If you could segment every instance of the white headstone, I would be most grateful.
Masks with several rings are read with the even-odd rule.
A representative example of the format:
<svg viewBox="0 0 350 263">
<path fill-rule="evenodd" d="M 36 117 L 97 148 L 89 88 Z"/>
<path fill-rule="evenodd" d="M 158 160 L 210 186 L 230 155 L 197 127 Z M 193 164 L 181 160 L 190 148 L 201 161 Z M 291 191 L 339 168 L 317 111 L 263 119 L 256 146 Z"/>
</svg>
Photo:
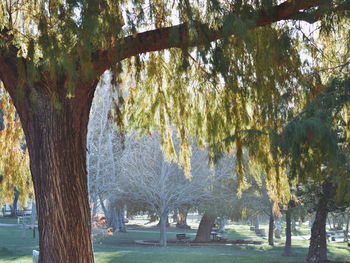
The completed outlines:
<svg viewBox="0 0 350 263">
<path fill-rule="evenodd" d="M 39 263 L 39 251 L 35 250 L 33 250 L 33 263 Z"/>
</svg>

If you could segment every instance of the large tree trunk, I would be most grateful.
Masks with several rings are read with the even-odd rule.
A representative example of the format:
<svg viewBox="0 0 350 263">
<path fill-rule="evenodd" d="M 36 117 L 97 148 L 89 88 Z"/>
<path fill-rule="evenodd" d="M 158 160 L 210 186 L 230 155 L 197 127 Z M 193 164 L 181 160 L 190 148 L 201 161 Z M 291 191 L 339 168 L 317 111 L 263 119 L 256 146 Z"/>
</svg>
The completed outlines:
<svg viewBox="0 0 350 263">
<path fill-rule="evenodd" d="M 268 244 L 272 246 L 274 246 L 274 217 L 272 213 L 271 213 L 269 217 L 269 227 L 268 240 Z"/>
<path fill-rule="evenodd" d="M 291 256 L 291 247 L 292 243 L 291 236 L 291 212 L 289 207 L 288 210 L 286 212 L 286 237 L 284 251 L 283 255 L 286 256 Z"/>
<path fill-rule="evenodd" d="M 162 247 L 166 247 L 167 243 L 166 232 L 168 220 L 168 214 L 166 213 L 162 213 L 160 217 L 160 246 Z"/>
<path fill-rule="evenodd" d="M 311 231 L 311 236 L 309 250 L 307 260 L 310 263 L 318 263 L 327 262 L 327 250 L 326 227 L 326 223 L 328 211 L 327 207 L 328 205 L 329 193 L 332 187 L 332 184 L 326 181 L 323 185 L 323 194 L 318 203 L 315 219 Z"/>
<path fill-rule="evenodd" d="M 74 98 L 67 98 L 65 86 L 56 88 L 52 91 L 47 83 L 41 83 L 40 89 L 28 88 L 28 94 L 15 100 L 15 105 L 20 117 L 25 134 L 30 157 L 30 167 L 34 185 L 38 216 L 39 232 L 40 262 L 47 263 L 66 263 L 70 262 L 81 263 L 89 263 L 94 261 L 91 240 L 90 210 L 88 196 L 86 164 L 86 138 L 89 113 L 96 83 L 92 83 L 90 86 L 76 88 Z"/>
<path fill-rule="evenodd" d="M 203 216 L 200 222 L 199 227 L 197 231 L 196 237 L 194 241 L 199 243 L 202 242 L 209 242 L 210 240 L 210 235 L 212 227 L 215 221 L 215 219 L 216 217 L 206 212 Z"/>
</svg>

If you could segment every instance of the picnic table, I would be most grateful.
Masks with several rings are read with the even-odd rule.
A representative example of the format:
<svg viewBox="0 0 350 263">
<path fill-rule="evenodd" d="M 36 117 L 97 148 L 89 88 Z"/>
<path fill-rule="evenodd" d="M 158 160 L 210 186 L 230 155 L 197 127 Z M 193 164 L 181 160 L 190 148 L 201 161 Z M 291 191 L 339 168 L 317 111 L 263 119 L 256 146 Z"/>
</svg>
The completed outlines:
<svg viewBox="0 0 350 263">
<path fill-rule="evenodd" d="M 213 241 L 219 241 L 223 239 L 221 235 L 216 231 L 211 231 L 210 235 L 211 235 Z"/>
<path fill-rule="evenodd" d="M 190 237 L 186 236 L 186 234 L 177 234 L 176 237 L 178 241 L 183 242 L 188 242 L 190 241 Z"/>
</svg>

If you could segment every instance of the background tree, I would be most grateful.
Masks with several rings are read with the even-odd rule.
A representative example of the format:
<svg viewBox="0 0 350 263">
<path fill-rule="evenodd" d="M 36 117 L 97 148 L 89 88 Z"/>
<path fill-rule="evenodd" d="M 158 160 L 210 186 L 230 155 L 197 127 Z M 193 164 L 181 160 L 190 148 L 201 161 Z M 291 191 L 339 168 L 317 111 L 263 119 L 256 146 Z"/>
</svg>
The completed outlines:
<svg viewBox="0 0 350 263">
<path fill-rule="evenodd" d="M 323 185 L 323 192 L 319 199 L 319 203 L 315 221 L 313 225 L 308 258 L 308 262 L 317 262 L 327 260 L 326 242 L 326 236 L 325 229 L 330 200 L 334 197 L 338 204 L 347 205 L 350 197 L 346 194 L 349 190 L 348 174 L 349 168 L 348 140 L 341 141 L 348 135 L 338 132 L 338 123 L 347 123 L 347 115 L 349 99 L 349 80 L 346 78 L 341 80 L 336 79 L 324 87 L 323 92 L 319 95 L 298 115 L 286 126 L 281 138 L 281 145 L 288 157 L 290 162 L 290 169 L 292 176 L 296 177 L 305 182 L 308 178 Z"/>
<path fill-rule="evenodd" d="M 220 157 L 213 166 L 213 175 L 216 182 L 205 190 L 210 196 L 221 196 L 225 198 L 216 198 L 204 200 L 198 204 L 197 209 L 202 215 L 194 242 L 200 243 L 202 242 L 210 242 L 210 235 L 214 224 L 218 217 L 232 216 L 231 215 L 235 203 L 237 203 L 237 198 L 238 180 L 236 172 L 236 158 L 231 151 L 231 153 L 222 153 Z"/>
<path fill-rule="evenodd" d="M 166 225 L 169 213 L 185 204 L 191 204 L 215 198 L 222 198 L 222 196 L 213 196 L 204 190 L 216 182 L 211 175 L 207 159 L 207 152 L 193 148 L 191 158 L 192 176 L 190 180 L 186 179 L 181 168 L 176 163 L 167 161 L 160 147 L 160 142 L 158 134 L 155 134 L 138 139 L 133 135 L 126 136 L 125 147 L 121 161 L 122 174 L 119 178 L 118 193 L 127 199 L 136 202 L 140 202 L 148 206 L 150 210 L 156 213 L 160 219 L 160 246 L 166 246 Z"/>
<path fill-rule="evenodd" d="M 0 143 L 0 168 L 0 175 L 2 175 L 2 179 L 0 183 L 0 195 L 6 203 L 11 203 L 11 215 L 16 215 L 17 209 L 17 202 L 19 201 L 24 206 L 29 194 L 33 191 L 29 168 L 29 162 L 28 153 L 24 141 L 24 137 L 21 125 L 10 98 L 6 92 L 0 86 Z"/>
<path fill-rule="evenodd" d="M 111 72 L 106 72 L 97 87 L 90 114 L 90 119 L 88 127 L 88 131 L 87 144 L 88 148 L 87 161 L 87 167 L 89 179 L 89 189 L 90 199 L 93 209 L 92 215 L 95 216 L 95 212 L 99 206 L 101 207 L 107 219 L 107 223 L 113 230 L 124 229 L 123 221 L 118 219 L 121 215 L 121 208 L 118 204 L 114 189 L 118 186 L 118 173 L 120 173 L 120 159 L 123 149 L 123 134 L 117 130 L 114 120 L 115 113 L 113 104 L 116 99 L 116 89 L 111 86 Z"/>
</svg>

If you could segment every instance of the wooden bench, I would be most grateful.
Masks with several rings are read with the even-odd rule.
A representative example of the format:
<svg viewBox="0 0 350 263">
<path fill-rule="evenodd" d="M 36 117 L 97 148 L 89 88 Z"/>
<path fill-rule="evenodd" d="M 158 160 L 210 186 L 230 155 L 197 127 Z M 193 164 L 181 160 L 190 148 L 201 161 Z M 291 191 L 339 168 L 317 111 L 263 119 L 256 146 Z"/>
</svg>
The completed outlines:
<svg viewBox="0 0 350 263">
<path fill-rule="evenodd" d="M 190 237 L 187 237 L 186 234 L 176 234 L 176 237 L 177 241 L 184 242 L 188 242 L 190 239 Z"/>
</svg>

